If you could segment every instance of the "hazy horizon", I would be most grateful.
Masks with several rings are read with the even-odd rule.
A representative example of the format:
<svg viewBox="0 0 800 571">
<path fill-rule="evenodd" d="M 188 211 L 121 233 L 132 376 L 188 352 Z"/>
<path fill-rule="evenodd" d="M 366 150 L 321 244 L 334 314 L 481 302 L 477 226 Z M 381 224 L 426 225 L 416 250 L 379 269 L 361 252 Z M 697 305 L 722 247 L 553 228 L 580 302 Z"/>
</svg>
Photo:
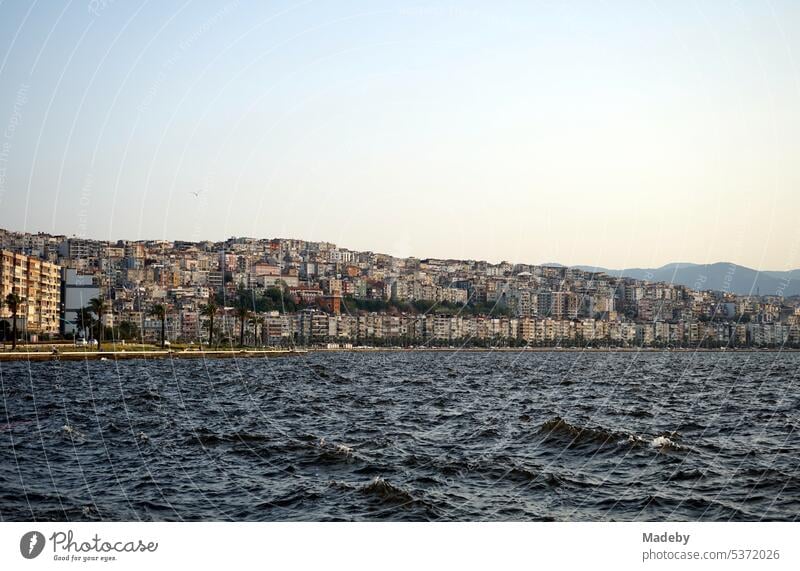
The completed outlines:
<svg viewBox="0 0 800 571">
<path fill-rule="evenodd" d="M 398 6 L 385 2 L 156 3 L 134 5 L 106 0 L 79 4 L 0 4 L 0 228 L 107 239 L 224 240 L 231 236 L 289 236 L 400 256 L 587 265 L 616 269 L 661 267 L 666 264 L 728 262 L 776 271 L 800 268 L 800 194 L 800 80 L 796 58 L 800 51 L 800 5 L 787 1 L 758 4 L 593 3 L 435 2 Z"/>
</svg>

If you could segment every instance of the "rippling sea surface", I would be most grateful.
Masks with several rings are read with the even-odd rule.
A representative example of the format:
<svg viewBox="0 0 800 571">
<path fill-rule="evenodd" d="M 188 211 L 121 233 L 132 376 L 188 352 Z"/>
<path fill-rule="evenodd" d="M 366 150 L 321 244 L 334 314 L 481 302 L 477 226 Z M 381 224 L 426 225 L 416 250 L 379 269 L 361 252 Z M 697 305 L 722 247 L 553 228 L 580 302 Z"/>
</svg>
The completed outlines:
<svg viewBox="0 0 800 571">
<path fill-rule="evenodd" d="M 800 395 L 797 388 L 800 355 L 772 353 L 594 353 L 586 352 L 488 353 L 378 353 L 317 353 L 277 359 L 168 360 L 0 363 L 3 408 L 0 412 L 0 519 L 5 520 L 607 520 L 796 520 L 800 511 Z"/>
</svg>

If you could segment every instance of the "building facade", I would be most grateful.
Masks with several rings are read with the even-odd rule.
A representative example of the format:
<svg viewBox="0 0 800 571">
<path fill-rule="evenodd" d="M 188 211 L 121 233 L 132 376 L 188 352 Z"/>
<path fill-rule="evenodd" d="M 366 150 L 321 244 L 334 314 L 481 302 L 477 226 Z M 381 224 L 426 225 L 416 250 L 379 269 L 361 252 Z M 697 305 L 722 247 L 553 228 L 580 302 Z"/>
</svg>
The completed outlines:
<svg viewBox="0 0 800 571">
<path fill-rule="evenodd" d="M 93 275 L 81 274 L 75 269 L 63 268 L 62 294 L 63 304 L 61 324 L 61 335 L 74 335 L 78 329 L 77 320 L 79 311 L 88 306 L 91 299 L 100 296 L 100 289 L 94 284 Z"/>
<path fill-rule="evenodd" d="M 60 266 L 36 258 L 6 250 L 0 250 L 0 296 L 4 301 L 8 294 L 15 293 L 21 301 L 17 314 L 18 328 L 21 332 L 55 334 L 59 332 L 59 318 L 61 298 L 60 283 Z M 10 323 L 12 312 L 4 302 L 0 314 L 0 318 Z"/>
</svg>

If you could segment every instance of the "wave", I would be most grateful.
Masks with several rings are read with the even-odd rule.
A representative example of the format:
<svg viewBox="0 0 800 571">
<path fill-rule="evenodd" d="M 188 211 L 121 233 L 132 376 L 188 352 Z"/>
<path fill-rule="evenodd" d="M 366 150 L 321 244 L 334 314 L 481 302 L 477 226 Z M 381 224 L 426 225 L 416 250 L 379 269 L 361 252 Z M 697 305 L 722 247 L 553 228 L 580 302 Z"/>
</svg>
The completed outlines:
<svg viewBox="0 0 800 571">
<path fill-rule="evenodd" d="M 153 401 L 157 402 L 160 401 L 165 400 L 165 397 L 158 392 L 154 390 L 146 390 L 130 394 L 127 398 L 132 401 L 140 400 L 147 401 Z"/>
<path fill-rule="evenodd" d="M 559 487 L 565 484 L 565 480 L 555 474 L 547 472 L 539 472 L 532 469 L 521 466 L 514 466 L 504 474 L 505 478 L 514 481 L 519 481 L 534 484 L 541 484 L 547 487 Z"/>
<path fill-rule="evenodd" d="M 261 434 L 245 432 L 218 433 L 205 429 L 200 429 L 193 432 L 187 439 L 187 441 L 197 443 L 204 446 L 216 445 L 226 443 L 240 443 L 261 442 L 270 440 L 269 436 Z"/>
<path fill-rule="evenodd" d="M 309 367 L 313 374 L 320 379 L 328 379 L 342 383 L 349 383 L 354 380 L 335 371 L 332 371 L 320 364 L 311 364 Z"/>
<path fill-rule="evenodd" d="M 307 502 L 312 502 L 320 498 L 320 494 L 307 489 L 301 489 L 289 492 L 283 496 L 265 501 L 255 505 L 256 511 L 271 508 L 294 508 Z"/>
<path fill-rule="evenodd" d="M 609 430 L 601 427 L 595 428 L 585 428 L 574 425 L 560 417 L 556 416 L 542 424 L 538 433 L 546 439 L 570 439 L 568 446 L 576 446 L 584 444 L 595 444 L 601 446 L 627 444 L 637 445 L 643 440 L 637 436 L 623 432 Z"/>
<path fill-rule="evenodd" d="M 352 463 L 358 459 L 352 447 L 342 444 L 328 443 L 324 437 L 319 440 L 315 447 L 320 451 L 315 461 L 325 463 L 334 463 L 341 462 Z"/>
<path fill-rule="evenodd" d="M 309 367 L 318 377 L 327 379 L 330 375 L 323 365 L 313 364 Z"/>
<path fill-rule="evenodd" d="M 352 491 L 357 489 L 356 487 L 346 482 L 342 481 L 335 480 L 331 480 L 328 485 L 330 488 L 334 488 L 336 489 Z"/>
<path fill-rule="evenodd" d="M 783 492 L 795 494 L 800 488 L 800 476 L 793 471 L 789 472 L 771 467 L 766 467 L 762 468 L 747 468 L 738 470 L 730 480 L 740 482 L 752 487 L 752 489 L 773 488 L 778 489 Z"/>
<path fill-rule="evenodd" d="M 688 469 L 686 470 L 679 470 L 671 474 L 667 479 L 670 481 L 677 481 L 700 480 L 706 478 L 706 474 L 702 471 L 697 469 Z"/>
<path fill-rule="evenodd" d="M 83 439 L 84 435 L 81 431 L 75 428 L 69 424 L 64 424 L 61 429 L 61 434 L 64 436 L 73 440 Z"/>
<path fill-rule="evenodd" d="M 704 431 L 708 428 L 706 425 L 698 423 L 694 420 L 690 420 L 679 424 L 677 430 L 682 431 Z"/>
<path fill-rule="evenodd" d="M 681 437 L 677 432 L 667 432 L 651 437 L 646 437 L 623 431 L 611 430 L 603 427 L 589 428 L 575 425 L 557 416 L 542 424 L 538 433 L 546 440 L 567 440 L 567 447 L 571 448 L 591 445 L 599 447 L 641 447 L 646 445 L 661 452 L 672 451 L 684 451 L 688 449 L 676 441 Z"/>
<path fill-rule="evenodd" d="M 359 489 L 360 492 L 367 495 L 375 496 L 386 502 L 393 503 L 410 504 L 416 501 L 414 497 L 407 491 L 390 483 L 377 475 L 372 481 Z"/>
<path fill-rule="evenodd" d="M 501 437 L 501 432 L 497 428 L 493 427 L 488 427 L 483 429 L 482 429 L 475 434 L 475 437 L 480 439 L 482 438 L 489 439 L 493 439 Z"/>
<path fill-rule="evenodd" d="M 651 442 L 651 447 L 661 450 L 682 450 L 682 447 L 675 442 L 667 436 L 663 435 L 660 435 L 653 438 Z"/>
</svg>

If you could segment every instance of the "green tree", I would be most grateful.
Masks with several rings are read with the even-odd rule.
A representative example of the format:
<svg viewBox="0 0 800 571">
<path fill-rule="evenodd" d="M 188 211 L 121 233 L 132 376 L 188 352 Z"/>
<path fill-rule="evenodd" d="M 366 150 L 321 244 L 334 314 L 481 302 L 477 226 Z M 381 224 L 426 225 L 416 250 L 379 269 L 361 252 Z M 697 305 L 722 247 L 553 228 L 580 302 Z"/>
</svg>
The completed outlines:
<svg viewBox="0 0 800 571">
<path fill-rule="evenodd" d="M 83 337 L 86 338 L 89 330 L 93 328 L 94 319 L 92 311 L 87 307 L 77 310 L 75 319 L 72 322 L 78 329 Z"/>
<path fill-rule="evenodd" d="M 17 293 L 10 293 L 5 297 L 5 302 L 12 314 L 12 350 L 16 350 L 17 336 L 17 315 L 23 300 Z"/>
<path fill-rule="evenodd" d="M 96 317 L 96 328 L 97 332 L 96 337 L 98 344 L 97 350 L 101 352 L 102 343 L 104 335 L 104 329 L 102 321 L 106 306 L 105 301 L 101 298 L 98 297 L 90 299 L 88 308 Z"/>
<path fill-rule="evenodd" d="M 245 323 L 249 316 L 250 312 L 246 304 L 246 300 L 242 297 L 239 302 L 236 308 L 236 316 L 239 320 L 240 326 L 240 346 L 244 346 L 244 333 Z"/>
<path fill-rule="evenodd" d="M 250 319 L 251 324 L 254 328 L 254 335 L 256 347 L 261 344 L 261 338 L 263 335 L 263 326 L 265 322 L 265 318 L 262 316 L 255 316 Z M 261 332 L 261 335 L 258 333 Z"/>
<path fill-rule="evenodd" d="M 123 320 L 116 329 L 116 337 L 120 339 L 131 340 L 139 338 L 139 329 L 136 324 L 127 320 Z"/>
<path fill-rule="evenodd" d="M 161 320 L 161 347 L 164 348 L 165 346 L 165 322 L 167 313 L 166 308 L 163 304 L 156 304 L 151 308 L 150 315 L 157 318 Z"/>
<path fill-rule="evenodd" d="M 209 319 L 209 338 L 208 342 L 209 346 L 213 345 L 214 323 L 214 318 L 218 310 L 218 306 L 214 300 L 210 299 L 208 303 L 200 308 L 200 315 Z"/>
</svg>

